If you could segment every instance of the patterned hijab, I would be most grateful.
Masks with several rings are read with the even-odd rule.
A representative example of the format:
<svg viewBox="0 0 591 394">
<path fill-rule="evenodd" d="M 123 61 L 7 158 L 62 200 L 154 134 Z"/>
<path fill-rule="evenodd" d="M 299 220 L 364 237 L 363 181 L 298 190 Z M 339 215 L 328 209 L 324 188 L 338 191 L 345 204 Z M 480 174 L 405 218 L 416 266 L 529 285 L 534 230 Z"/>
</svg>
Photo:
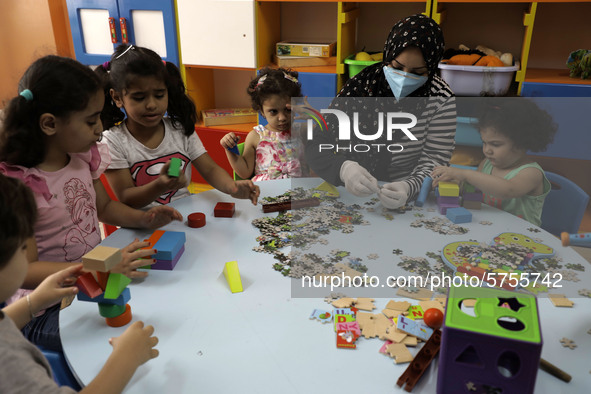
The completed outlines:
<svg viewBox="0 0 591 394">
<path fill-rule="evenodd" d="M 385 43 L 383 54 L 384 62 L 374 64 L 365 68 L 345 85 L 338 96 L 343 97 L 347 96 L 360 97 L 372 96 L 377 97 L 393 97 L 392 92 L 388 85 L 383 72 L 383 67 L 391 62 L 405 49 L 410 46 L 418 47 L 422 53 L 428 69 L 429 79 L 424 85 L 409 95 L 413 97 L 433 95 L 432 89 L 433 79 L 437 76 L 438 64 L 442 58 L 444 50 L 444 40 L 441 28 L 434 20 L 422 14 L 415 14 L 399 21 L 393 26 Z"/>
</svg>

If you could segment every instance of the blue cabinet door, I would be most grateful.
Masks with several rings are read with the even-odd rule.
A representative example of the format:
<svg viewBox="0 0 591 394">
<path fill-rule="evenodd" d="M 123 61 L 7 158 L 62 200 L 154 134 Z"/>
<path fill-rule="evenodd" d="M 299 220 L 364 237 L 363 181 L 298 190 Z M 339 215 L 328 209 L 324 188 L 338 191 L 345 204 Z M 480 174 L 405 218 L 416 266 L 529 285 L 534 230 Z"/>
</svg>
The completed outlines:
<svg viewBox="0 0 591 394">
<path fill-rule="evenodd" d="M 140 46 L 150 48 L 160 55 L 162 59 L 175 64 L 179 66 L 178 46 L 174 5 L 173 1 L 169 0 L 165 1 L 159 0 L 119 0 L 119 10 L 120 18 L 125 18 L 127 22 L 127 28 L 130 42 Z"/>
<path fill-rule="evenodd" d="M 110 59 L 112 53 L 115 45 L 111 41 L 111 34 L 109 24 L 109 18 L 114 18 L 116 28 L 118 28 L 119 20 L 119 13 L 117 0 L 67 0 L 67 5 L 76 58 L 80 63 L 91 65 L 98 65 Z M 117 31 L 117 39 L 120 40 L 120 35 Z"/>
<path fill-rule="evenodd" d="M 179 65 L 178 45 L 176 29 L 176 23 L 173 0 L 67 0 L 67 4 L 76 58 L 81 63 L 89 65 L 99 65 L 109 60 L 116 46 L 122 44 L 122 34 L 120 26 L 120 18 L 124 18 L 126 23 L 128 43 L 150 48 L 156 51 L 165 60 Z M 114 18 L 116 43 L 111 43 L 111 31 L 108 18 Z"/>
</svg>

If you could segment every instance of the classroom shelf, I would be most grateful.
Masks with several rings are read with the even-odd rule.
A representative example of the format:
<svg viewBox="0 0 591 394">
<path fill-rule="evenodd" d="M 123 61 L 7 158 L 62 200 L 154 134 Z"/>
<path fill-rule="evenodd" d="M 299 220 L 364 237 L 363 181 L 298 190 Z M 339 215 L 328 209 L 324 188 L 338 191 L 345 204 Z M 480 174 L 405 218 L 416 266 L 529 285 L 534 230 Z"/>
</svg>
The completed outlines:
<svg viewBox="0 0 591 394">
<path fill-rule="evenodd" d="M 568 69 L 529 68 L 526 73 L 525 82 L 549 83 L 564 84 L 587 85 L 591 87 L 591 79 L 571 78 Z"/>
</svg>

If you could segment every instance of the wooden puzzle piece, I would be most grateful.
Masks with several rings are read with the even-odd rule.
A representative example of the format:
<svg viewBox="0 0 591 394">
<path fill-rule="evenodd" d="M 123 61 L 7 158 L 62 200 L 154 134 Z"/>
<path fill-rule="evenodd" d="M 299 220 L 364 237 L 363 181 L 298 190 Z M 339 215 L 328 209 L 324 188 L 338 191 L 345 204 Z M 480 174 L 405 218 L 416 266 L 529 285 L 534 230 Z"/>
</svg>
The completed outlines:
<svg viewBox="0 0 591 394">
<path fill-rule="evenodd" d="M 357 316 L 355 312 L 350 308 L 338 308 L 333 310 L 334 322 L 334 329 L 336 332 L 337 323 L 342 323 L 353 322 L 357 320 Z"/>
<path fill-rule="evenodd" d="M 359 336 L 356 332 L 349 330 L 337 330 L 336 340 L 336 344 L 337 348 L 346 348 L 355 349 L 356 345 L 355 343 Z"/>
<path fill-rule="evenodd" d="M 332 306 L 334 306 L 336 308 L 348 308 L 352 306 L 355 300 L 352 298 L 344 297 L 332 302 Z"/>
<path fill-rule="evenodd" d="M 387 309 L 404 312 L 407 312 L 411 305 L 412 305 L 410 302 L 406 301 L 396 301 L 390 300 L 392 301 L 389 301 L 385 308 Z"/>
<path fill-rule="evenodd" d="M 441 312 L 445 313 L 445 309 L 443 305 L 437 300 L 433 300 L 429 301 L 419 301 L 419 305 L 420 305 L 423 311 L 433 308 L 439 309 Z M 441 297 L 444 299 L 445 301 L 445 297 Z"/>
<path fill-rule="evenodd" d="M 312 313 L 309 318 L 311 320 L 317 320 L 323 323 L 327 323 L 331 322 L 333 318 L 332 313 L 322 310 L 318 309 L 314 309 Z"/>
<path fill-rule="evenodd" d="M 391 321 L 382 314 L 374 314 L 362 312 L 357 312 L 357 320 L 362 331 L 362 334 L 366 339 L 378 336 L 382 336 L 386 334 L 387 328 L 393 325 L 392 321 Z"/>
<path fill-rule="evenodd" d="M 403 314 L 403 312 L 395 310 L 389 309 L 383 309 L 382 312 L 387 318 L 392 319 L 397 317 L 401 314 Z"/>
<path fill-rule="evenodd" d="M 574 302 L 570 300 L 563 294 L 549 294 L 550 301 L 557 307 L 572 307 L 574 304 Z"/>
<path fill-rule="evenodd" d="M 372 298 L 357 298 L 357 300 L 355 300 L 354 304 L 357 309 L 367 311 L 371 311 L 377 307 L 373 304 L 374 299 Z"/>
<path fill-rule="evenodd" d="M 402 343 L 408 335 L 408 334 L 402 331 L 397 329 L 395 325 L 391 325 L 393 326 L 388 327 L 386 331 L 386 334 L 380 339 L 385 339 L 390 341 L 394 343 Z"/>
<path fill-rule="evenodd" d="M 83 265 L 86 270 L 90 270 L 104 272 L 108 272 L 121 261 L 122 258 L 120 249 L 98 245 L 94 249 L 82 256 Z"/>
<path fill-rule="evenodd" d="M 563 337 L 564 338 L 560 339 L 560 342 L 563 347 L 567 347 L 572 350 L 576 348 L 577 346 L 573 340 Z"/>
<path fill-rule="evenodd" d="M 418 319 L 422 319 L 423 317 L 423 310 L 420 305 L 411 305 L 408 310 L 408 314 L 405 316 L 413 320 Z"/>
<path fill-rule="evenodd" d="M 428 327 L 418 323 L 404 316 L 399 316 L 397 323 L 397 328 L 402 331 L 406 332 L 408 334 L 422 339 L 427 341 L 432 334 L 434 330 Z"/>
<path fill-rule="evenodd" d="M 337 331 L 341 330 L 342 331 L 350 331 L 354 332 L 357 336 L 357 337 L 361 336 L 361 330 L 357 321 L 352 321 L 354 322 L 337 323 L 336 325 Z"/>
<path fill-rule="evenodd" d="M 413 356 L 404 344 L 398 343 L 393 343 L 388 345 L 386 349 L 388 354 L 393 358 L 396 364 L 411 362 L 413 360 Z"/>
</svg>

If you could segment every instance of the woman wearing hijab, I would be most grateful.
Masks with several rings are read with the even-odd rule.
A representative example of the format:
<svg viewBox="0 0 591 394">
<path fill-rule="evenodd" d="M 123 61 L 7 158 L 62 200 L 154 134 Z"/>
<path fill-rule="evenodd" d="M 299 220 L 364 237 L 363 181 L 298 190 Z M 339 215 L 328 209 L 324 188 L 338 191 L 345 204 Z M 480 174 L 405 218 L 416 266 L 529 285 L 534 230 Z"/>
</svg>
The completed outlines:
<svg viewBox="0 0 591 394">
<path fill-rule="evenodd" d="M 315 132 L 312 140 L 308 142 L 306 152 L 308 162 L 315 173 L 334 185 L 344 185 L 348 191 L 357 196 L 367 196 L 376 193 L 384 206 L 391 209 L 399 208 L 418 195 L 424 178 L 429 175 L 434 167 L 447 165 L 453 152 L 456 123 L 456 111 L 454 95 L 447 84 L 436 73 L 444 51 L 444 41 L 441 29 L 435 21 L 421 13 L 404 18 L 394 25 L 385 43 L 382 62 L 367 67 L 348 81 L 331 104 L 330 109 L 336 109 L 350 115 L 357 112 L 359 117 L 358 130 L 365 136 L 375 134 L 378 127 L 376 114 L 398 112 L 411 113 L 416 116 L 416 125 L 404 132 L 397 130 L 387 140 L 386 120 L 383 120 L 384 132 L 377 140 L 356 140 L 355 133 L 351 133 L 351 141 L 337 141 L 336 122 L 330 122 L 328 132 Z M 363 149 L 356 149 L 356 142 L 364 142 Z M 352 130 L 355 126 L 353 116 L 349 116 Z M 334 146 L 331 152 L 320 147 Z M 397 146 L 395 150 L 387 150 L 387 146 Z M 377 180 L 388 182 L 380 187 Z M 366 151 L 368 145 L 371 149 Z"/>
</svg>

